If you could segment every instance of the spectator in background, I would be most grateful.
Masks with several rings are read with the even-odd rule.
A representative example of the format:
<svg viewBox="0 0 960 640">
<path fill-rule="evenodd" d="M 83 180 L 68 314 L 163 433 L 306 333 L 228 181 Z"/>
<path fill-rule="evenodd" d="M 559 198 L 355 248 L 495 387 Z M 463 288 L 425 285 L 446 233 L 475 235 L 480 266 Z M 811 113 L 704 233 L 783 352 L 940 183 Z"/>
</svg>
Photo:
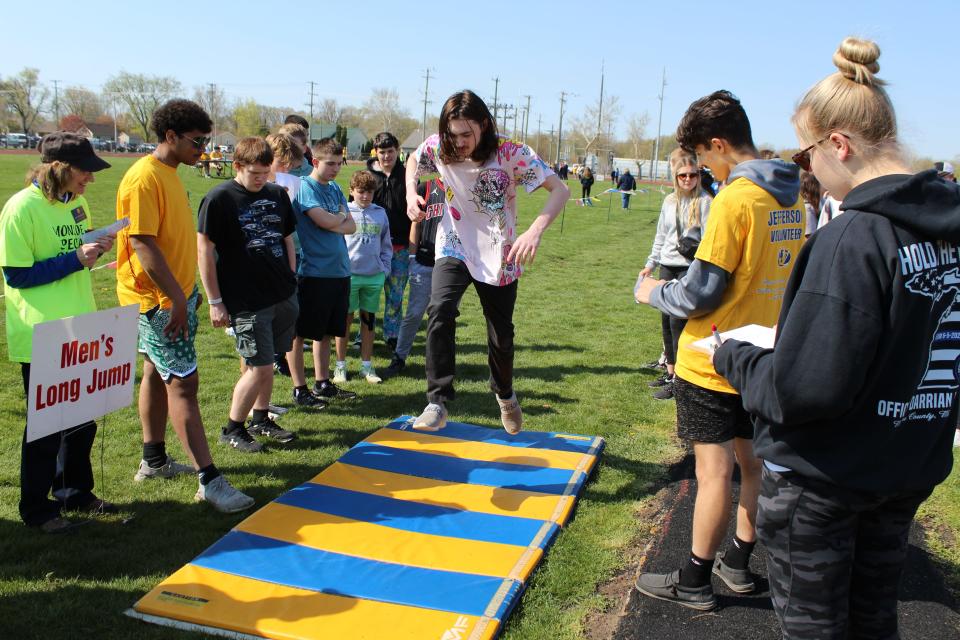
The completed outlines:
<svg viewBox="0 0 960 640">
<path fill-rule="evenodd" d="M 943 161 L 945 162 L 936 162 L 934 166 L 938 173 L 938 177 L 939 177 L 952 182 L 956 182 L 954 166 L 949 162 Z"/>
<path fill-rule="evenodd" d="M 630 196 L 636 188 L 636 181 L 628 168 L 619 179 L 617 187 L 621 192 L 622 204 L 622 209 L 629 209 Z"/>
<path fill-rule="evenodd" d="M 588 167 L 584 167 L 580 179 L 582 190 L 582 199 L 587 200 L 590 196 L 592 185 L 594 184 L 595 180 L 593 173 Z"/>
<path fill-rule="evenodd" d="M 306 118 L 296 114 L 290 114 L 285 119 L 284 124 L 296 124 L 303 128 L 307 135 L 303 151 L 306 162 L 308 164 L 312 167 L 312 161 L 313 157 L 311 148 L 310 147 L 310 125 Z M 308 171 L 305 175 L 309 175 Z"/>
<path fill-rule="evenodd" d="M 27 396 L 30 376 L 33 326 L 39 323 L 96 311 L 89 270 L 101 255 L 112 248 L 114 236 L 107 236 L 91 243 L 84 243 L 81 235 L 92 228 L 91 209 L 83 195 L 88 184 L 94 181 L 94 173 L 111 166 L 96 156 L 88 139 L 72 133 L 59 132 L 46 135 L 40 143 L 41 163 L 30 172 L 27 186 L 9 199 L 0 213 L 0 258 L 4 279 L 7 345 L 10 360 L 20 363 L 24 391 Z M 116 507 L 93 494 L 94 482 L 90 453 L 97 430 L 96 422 L 91 421 L 27 442 L 25 428 L 21 448 L 19 514 L 24 523 L 47 533 L 65 532 L 73 524 L 59 515 L 63 509 L 92 513 L 116 512 Z"/>
<path fill-rule="evenodd" d="M 381 132 L 373 139 L 373 146 L 376 156 L 367 160 L 367 169 L 377 181 L 373 197 L 373 203 L 383 208 L 388 216 L 392 247 L 392 260 L 384 284 L 383 340 L 392 351 L 396 348 L 403 312 L 403 298 L 408 278 L 410 257 L 408 248 L 411 222 L 406 213 L 405 167 L 399 159 L 400 143 L 394 135 L 388 132 Z"/>
<path fill-rule="evenodd" d="M 640 274 L 647 278 L 659 265 L 659 278 L 663 281 L 671 281 L 684 277 L 692 260 L 692 255 L 685 256 L 680 253 L 680 239 L 685 236 L 695 238 L 698 243 L 709 214 L 710 198 L 700 187 L 699 172 L 695 155 L 677 148 L 670 155 L 670 164 L 675 190 L 664 199 L 658 221 L 652 250 L 645 266 Z M 648 386 L 659 389 L 653 395 L 654 399 L 665 400 L 673 398 L 674 371 L 679 340 L 687 319 L 661 313 L 661 324 L 667 372 Z"/>
<path fill-rule="evenodd" d="M 297 123 L 288 123 L 283 125 L 279 128 L 278 133 L 292 136 L 300 147 L 304 157 L 301 166 L 289 169 L 289 173 L 298 177 L 307 177 L 313 172 L 312 153 L 308 153 L 310 149 L 308 130 L 304 127 Z"/>
</svg>

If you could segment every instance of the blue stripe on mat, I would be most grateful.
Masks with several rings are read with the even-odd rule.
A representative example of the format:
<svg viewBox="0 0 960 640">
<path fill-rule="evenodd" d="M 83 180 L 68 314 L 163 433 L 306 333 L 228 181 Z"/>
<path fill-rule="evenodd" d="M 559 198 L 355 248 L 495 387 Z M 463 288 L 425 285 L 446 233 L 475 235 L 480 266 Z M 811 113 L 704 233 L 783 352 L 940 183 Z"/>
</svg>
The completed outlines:
<svg viewBox="0 0 960 640">
<path fill-rule="evenodd" d="M 505 582 L 510 586 L 506 594 L 501 594 L 494 617 L 498 619 L 510 609 L 521 588 L 518 581 L 380 562 L 314 549 L 243 532 L 231 531 L 194 560 L 191 564 L 256 580 L 309 590 L 361 599 L 379 601 L 477 616 L 483 616 Z"/>
<path fill-rule="evenodd" d="M 432 479 L 560 495 L 577 493 L 585 478 L 584 472 L 559 469 L 541 468 L 527 465 L 481 461 L 405 450 L 364 442 L 360 442 L 339 458 L 339 462 L 372 469 Z"/>
<path fill-rule="evenodd" d="M 569 434 L 527 431 L 514 435 L 509 435 L 501 429 L 496 429 L 456 422 L 448 422 L 445 428 L 429 435 L 523 448 L 535 448 L 558 451 L 589 453 L 596 441 L 603 438 L 579 436 Z M 410 425 L 413 418 L 409 416 L 403 416 L 389 423 L 386 428 L 415 432 Z"/>
<path fill-rule="evenodd" d="M 306 483 L 291 490 L 275 499 L 277 503 L 413 532 L 463 539 L 514 545 L 528 547 L 547 521 L 466 511 L 459 509 L 385 497 L 322 485 Z M 544 549 L 557 531 L 554 524 L 552 529 L 537 546 Z"/>
</svg>

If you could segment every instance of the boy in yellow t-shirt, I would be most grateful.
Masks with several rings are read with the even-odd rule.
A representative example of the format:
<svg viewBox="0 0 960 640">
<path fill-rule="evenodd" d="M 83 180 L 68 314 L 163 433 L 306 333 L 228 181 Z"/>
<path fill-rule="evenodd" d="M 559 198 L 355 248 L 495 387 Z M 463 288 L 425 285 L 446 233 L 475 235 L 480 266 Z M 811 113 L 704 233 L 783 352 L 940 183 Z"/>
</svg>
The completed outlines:
<svg viewBox="0 0 960 640">
<path fill-rule="evenodd" d="M 697 153 L 700 164 L 707 166 L 725 187 L 717 195 L 693 264 L 682 279 L 669 282 L 647 279 L 641 282 L 636 295 L 638 302 L 647 303 L 672 316 L 689 318 L 679 341 L 673 392 L 677 402 L 678 435 L 693 442 L 698 486 L 693 519 L 692 551 L 685 567 L 670 574 L 640 574 L 636 587 L 641 593 L 702 611 L 717 606 L 711 583 L 711 572 L 737 593 L 748 593 L 756 589 L 747 567 L 756 539 L 755 521 L 762 463 L 753 453 L 751 421 L 734 389 L 714 369 L 709 356 L 688 347 L 690 343 L 710 335 L 714 324 L 722 331 L 750 324 L 775 325 L 788 278 L 804 239 L 804 206 L 799 194 L 799 168 L 777 159 L 760 161 L 745 111 L 736 97 L 726 91 L 718 91 L 691 104 L 678 127 L 677 140 L 682 148 Z M 714 560 L 728 524 L 734 463 L 740 465 L 741 481 L 735 536 L 715 566 Z"/>
<path fill-rule="evenodd" d="M 156 150 L 130 166 L 117 191 L 117 217 L 128 216 L 131 224 L 117 235 L 117 292 L 120 303 L 140 305 L 138 348 L 145 356 L 138 406 L 143 435 L 143 458 L 134 477 L 136 481 L 171 477 L 196 470 L 200 484 L 194 500 L 206 501 L 222 512 L 238 512 L 253 506 L 254 500 L 232 487 L 213 464 L 199 411 L 197 361 L 194 343 L 197 327 L 197 308 L 201 301 L 196 284 L 197 260 L 197 238 L 193 212 L 186 191 L 177 174 L 179 164 L 196 165 L 213 124 L 203 108 L 189 100 L 171 100 L 154 111 L 150 122 L 159 141 Z M 166 455 L 165 445 L 167 415 L 194 466 L 179 465 Z"/>
</svg>

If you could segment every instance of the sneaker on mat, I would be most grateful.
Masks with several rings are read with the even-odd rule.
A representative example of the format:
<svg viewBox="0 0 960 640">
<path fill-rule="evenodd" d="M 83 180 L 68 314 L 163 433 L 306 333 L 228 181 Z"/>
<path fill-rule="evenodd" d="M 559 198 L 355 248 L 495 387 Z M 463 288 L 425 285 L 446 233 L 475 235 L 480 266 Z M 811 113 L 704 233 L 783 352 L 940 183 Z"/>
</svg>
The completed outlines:
<svg viewBox="0 0 960 640">
<path fill-rule="evenodd" d="M 313 393 L 323 399 L 351 400 L 357 398 L 357 393 L 345 390 L 339 387 L 331 381 L 325 381 L 323 382 L 315 382 L 313 389 Z"/>
<path fill-rule="evenodd" d="M 515 393 L 513 393 L 509 399 L 505 400 L 501 399 L 497 395 L 497 401 L 500 408 L 502 424 L 506 432 L 512 435 L 518 434 L 522 428 L 522 412 Z"/>
<path fill-rule="evenodd" d="M 138 470 L 133 477 L 134 481 L 140 482 L 149 479 L 159 478 L 168 479 L 172 478 L 178 475 L 192 474 L 196 473 L 192 466 L 177 463 L 172 457 L 167 456 L 165 464 L 157 468 L 153 468 L 148 465 L 146 461 L 142 459 Z"/>
<path fill-rule="evenodd" d="M 229 432 L 222 432 L 219 438 L 219 442 L 230 446 L 242 452 L 249 453 L 253 453 L 260 452 L 263 447 L 261 443 L 257 442 L 244 426 L 241 426 Z"/>
<path fill-rule="evenodd" d="M 638 577 L 634 587 L 642 594 L 659 599 L 673 602 L 692 609 L 707 611 L 714 609 L 717 605 L 716 597 L 710 584 L 700 587 L 685 587 L 679 584 L 680 570 L 667 574 L 642 573 Z"/>
<path fill-rule="evenodd" d="M 336 384 L 341 384 L 347 382 L 347 370 L 345 365 L 336 364 L 334 369 L 334 373 L 332 381 Z"/>
<path fill-rule="evenodd" d="M 378 384 L 382 382 L 382 378 L 378 376 L 373 366 L 369 365 L 370 366 L 361 366 L 360 371 L 360 376 L 364 378 L 368 383 L 374 384 Z"/>
<path fill-rule="evenodd" d="M 224 513 L 233 513 L 245 510 L 254 505 L 254 499 L 234 488 L 224 476 L 220 475 L 206 485 L 200 484 L 194 498 L 196 502 L 204 501 L 208 502 L 217 510 Z"/>
<path fill-rule="evenodd" d="M 425 431 L 438 431 L 442 429 L 446 426 L 447 418 L 448 413 L 444 405 L 436 403 L 429 403 L 419 417 L 415 418 L 412 428 Z"/>
<path fill-rule="evenodd" d="M 712 569 L 712 573 L 717 576 L 725 583 L 728 588 L 737 593 L 751 593 L 757 588 L 748 570 L 734 569 L 725 564 L 723 560 L 723 555 L 718 555 L 717 559 Z"/>
<path fill-rule="evenodd" d="M 297 437 L 293 432 L 283 429 L 272 418 L 268 417 L 261 422 L 248 424 L 247 428 L 250 434 L 264 436 L 282 443 L 286 443 L 293 440 Z"/>
</svg>

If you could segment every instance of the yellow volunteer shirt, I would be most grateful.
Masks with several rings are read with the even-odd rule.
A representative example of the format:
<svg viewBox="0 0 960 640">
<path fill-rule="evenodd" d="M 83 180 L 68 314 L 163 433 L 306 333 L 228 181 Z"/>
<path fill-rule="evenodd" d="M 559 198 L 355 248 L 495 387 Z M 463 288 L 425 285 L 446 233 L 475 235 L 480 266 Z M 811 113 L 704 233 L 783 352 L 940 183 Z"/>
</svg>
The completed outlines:
<svg viewBox="0 0 960 640">
<path fill-rule="evenodd" d="M 713 202 L 702 241 L 696 253 L 696 259 L 714 264 L 731 274 L 719 307 L 708 314 L 688 321 L 680 337 L 675 372 L 681 379 L 704 388 L 723 393 L 736 393 L 726 380 L 716 373 L 708 355 L 685 346 L 711 334 L 711 326 L 716 324 L 720 332 L 751 324 L 773 326 L 777 321 L 787 281 L 804 240 L 804 206 L 801 197 L 791 206 L 781 206 L 771 194 L 742 176 L 723 188 Z"/>
<path fill-rule="evenodd" d="M 131 224 L 119 233 L 117 239 L 117 292 L 120 304 L 139 304 L 142 313 L 158 305 L 163 308 L 168 308 L 173 304 L 145 272 L 130 243 L 130 235 L 150 236 L 154 238 L 167 264 L 186 297 L 195 288 L 197 265 L 196 224 L 186 191 L 175 169 L 159 161 L 152 155 L 147 155 L 132 165 L 123 178 L 118 189 L 116 209 L 118 218 L 129 216 Z"/>
</svg>

